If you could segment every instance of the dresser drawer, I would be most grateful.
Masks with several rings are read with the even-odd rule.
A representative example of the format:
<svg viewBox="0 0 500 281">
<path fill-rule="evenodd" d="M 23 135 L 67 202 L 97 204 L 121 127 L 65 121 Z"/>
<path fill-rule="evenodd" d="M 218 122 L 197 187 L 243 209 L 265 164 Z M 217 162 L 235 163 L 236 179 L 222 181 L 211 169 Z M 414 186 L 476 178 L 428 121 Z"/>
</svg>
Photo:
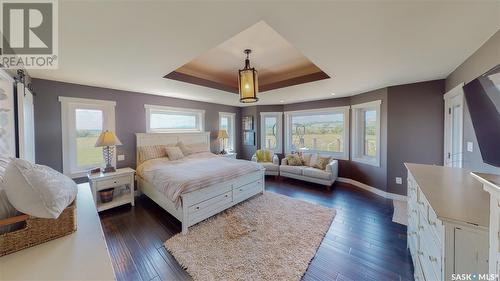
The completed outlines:
<svg viewBox="0 0 500 281">
<path fill-rule="evenodd" d="M 444 226 L 440 220 L 437 217 L 434 211 L 431 207 L 429 207 L 428 214 L 428 220 L 429 228 L 433 236 L 441 243 L 443 242 L 444 232 Z"/>
<path fill-rule="evenodd" d="M 438 278 L 434 271 L 432 264 L 428 257 L 428 254 L 425 247 L 421 247 L 424 248 L 420 250 L 418 255 L 418 259 L 420 263 L 421 268 L 424 278 L 424 280 L 431 281 L 437 280 L 441 280 L 441 278 Z"/>
<path fill-rule="evenodd" d="M 442 258 L 442 244 L 436 240 L 433 234 L 431 232 L 429 227 L 424 233 L 422 241 L 425 255 L 423 258 L 428 260 L 428 263 L 436 276 L 442 276 L 442 265 L 443 267 Z"/>
<path fill-rule="evenodd" d="M 191 206 L 188 208 L 189 220 L 191 224 L 196 223 L 205 219 L 231 206 L 232 204 L 232 196 L 231 192 L 227 192 L 209 199 L 199 203 Z"/>
<path fill-rule="evenodd" d="M 414 280 L 417 281 L 426 281 L 424 278 L 423 271 L 422 273 L 422 268 L 419 261 L 417 256 L 415 256 L 414 265 Z"/>
<path fill-rule="evenodd" d="M 97 190 L 101 190 L 106 188 L 115 187 L 123 185 L 130 184 L 131 182 L 130 176 L 120 176 L 122 177 L 117 177 L 115 178 L 98 181 L 97 182 L 96 180 Z"/>
<path fill-rule="evenodd" d="M 233 188 L 233 198 L 234 204 L 238 203 L 245 200 L 250 197 L 262 191 L 262 180 L 257 180 L 257 181 L 238 187 Z"/>
<path fill-rule="evenodd" d="M 421 212 L 425 214 L 426 218 L 427 216 L 429 204 L 425 196 L 421 190 L 422 189 L 418 189 L 417 192 L 417 206 Z"/>
</svg>

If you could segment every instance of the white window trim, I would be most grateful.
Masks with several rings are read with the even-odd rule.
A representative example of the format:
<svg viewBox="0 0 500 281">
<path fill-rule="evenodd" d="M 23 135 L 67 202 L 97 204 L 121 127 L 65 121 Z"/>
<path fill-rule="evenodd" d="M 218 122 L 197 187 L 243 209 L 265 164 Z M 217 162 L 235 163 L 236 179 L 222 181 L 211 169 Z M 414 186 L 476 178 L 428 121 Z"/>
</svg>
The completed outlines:
<svg viewBox="0 0 500 281">
<path fill-rule="evenodd" d="M 380 150 L 381 146 L 380 142 L 381 138 L 380 132 L 381 120 L 381 100 L 374 101 L 353 105 L 351 106 L 352 110 L 352 130 L 351 128 L 352 142 L 351 146 L 352 148 L 351 159 L 352 161 L 366 164 L 378 167 L 380 167 L 380 158 L 381 152 Z M 368 157 L 364 156 L 361 150 L 362 144 L 359 142 L 363 139 L 359 134 L 358 122 L 359 114 L 358 115 L 359 110 L 376 110 L 376 116 L 377 120 L 376 129 L 376 148 L 377 152 L 375 157 Z"/>
<path fill-rule="evenodd" d="M 76 148 L 71 139 L 70 133 L 73 134 L 76 127 L 74 115 L 70 114 L 76 106 L 85 106 L 91 108 L 101 109 L 109 113 L 108 117 L 104 119 L 103 129 L 115 132 L 115 109 L 116 103 L 115 101 L 90 99 L 66 97 L 60 96 L 58 99 L 61 104 L 62 143 L 63 161 L 63 173 L 72 178 L 84 177 L 87 173 L 87 171 L 78 170 L 73 166 L 73 162 L 76 158 L 75 152 Z M 112 165 L 116 167 L 116 152 L 112 160 Z"/>
<path fill-rule="evenodd" d="M 287 111 L 285 113 L 285 153 L 289 154 L 292 151 L 291 146 L 291 117 L 294 115 L 307 115 L 311 113 L 325 113 L 329 114 L 334 113 L 344 113 L 344 128 L 343 133 L 344 147 L 344 151 L 342 152 L 314 151 L 311 150 L 307 152 L 318 153 L 324 155 L 328 155 L 341 160 L 349 160 L 349 129 L 350 123 L 349 112 L 350 106 L 343 106 L 339 107 L 334 107 L 314 109 L 309 110 Z"/>
<path fill-rule="evenodd" d="M 280 155 L 283 151 L 283 144 L 282 146 L 283 140 L 282 131 L 283 131 L 282 127 L 283 119 L 283 112 L 261 112 L 260 115 L 260 130 L 261 140 L 260 145 L 261 149 L 268 149 L 264 147 L 265 141 L 265 118 L 268 117 L 276 117 L 277 121 L 277 134 L 276 139 L 277 145 L 276 149 L 272 150 L 275 153 L 279 153 Z"/>
<path fill-rule="evenodd" d="M 173 107 L 153 105 L 145 104 L 146 124 L 146 133 L 171 133 L 194 132 L 204 132 L 205 122 L 205 110 L 193 109 L 187 108 Z M 152 110 L 157 110 L 169 112 L 174 113 L 191 113 L 196 114 L 198 118 L 198 122 L 197 127 L 199 128 L 193 129 L 150 129 L 150 115 Z"/>
<path fill-rule="evenodd" d="M 219 131 L 221 127 L 221 122 L 220 122 L 222 117 L 229 117 L 231 121 L 231 128 L 232 128 L 231 132 L 228 132 L 230 138 L 229 143 L 229 152 L 233 152 L 235 149 L 235 140 L 236 132 L 235 134 L 236 126 L 236 113 L 224 112 L 219 112 Z"/>
</svg>

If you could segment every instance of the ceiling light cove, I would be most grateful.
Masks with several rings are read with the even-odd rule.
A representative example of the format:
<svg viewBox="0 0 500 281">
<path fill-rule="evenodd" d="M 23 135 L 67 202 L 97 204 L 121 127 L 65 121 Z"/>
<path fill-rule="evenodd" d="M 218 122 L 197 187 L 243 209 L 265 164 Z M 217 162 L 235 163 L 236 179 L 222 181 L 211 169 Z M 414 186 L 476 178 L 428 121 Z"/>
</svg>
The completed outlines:
<svg viewBox="0 0 500 281">
<path fill-rule="evenodd" d="M 272 90 L 301 84 L 331 78 L 301 53 L 277 32 L 264 22 L 260 21 L 224 42 L 200 55 L 196 58 L 164 76 L 166 78 L 216 89 L 240 95 L 240 102 L 254 102 L 258 100 L 256 94 Z M 253 73 L 249 70 L 237 72 L 241 67 L 241 50 L 252 49 L 252 64 L 258 71 L 255 81 L 255 89 L 252 83 L 240 85 L 242 73 Z M 256 91 L 253 99 L 243 99 L 241 90 Z"/>
</svg>

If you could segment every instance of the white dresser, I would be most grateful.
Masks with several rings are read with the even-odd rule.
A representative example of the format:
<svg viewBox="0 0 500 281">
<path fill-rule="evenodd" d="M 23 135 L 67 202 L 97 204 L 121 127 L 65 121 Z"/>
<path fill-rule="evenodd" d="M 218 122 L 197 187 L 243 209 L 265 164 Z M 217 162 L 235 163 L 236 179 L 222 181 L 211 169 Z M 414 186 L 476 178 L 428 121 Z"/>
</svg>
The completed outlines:
<svg viewBox="0 0 500 281">
<path fill-rule="evenodd" d="M 473 177 L 483 184 L 483 189 L 490 194 L 490 217 L 489 240 L 489 272 L 493 274 L 496 281 L 500 275 L 500 175 L 489 174 L 481 173 L 470 173 Z"/>
<path fill-rule="evenodd" d="M 405 163 L 408 170 L 408 246 L 410 250 L 414 266 L 414 278 L 419 281 L 452 280 L 452 274 L 488 274 L 488 237 L 489 215 L 489 196 L 475 180 L 470 175 L 470 171 L 463 169 L 429 165 L 413 164 Z"/>
<path fill-rule="evenodd" d="M 24 250 L 0 257 L 0 280 L 112 280 L 116 280 L 99 217 L 94 203 L 89 185 L 85 183 L 78 186 L 77 204 L 77 232 Z"/>
</svg>

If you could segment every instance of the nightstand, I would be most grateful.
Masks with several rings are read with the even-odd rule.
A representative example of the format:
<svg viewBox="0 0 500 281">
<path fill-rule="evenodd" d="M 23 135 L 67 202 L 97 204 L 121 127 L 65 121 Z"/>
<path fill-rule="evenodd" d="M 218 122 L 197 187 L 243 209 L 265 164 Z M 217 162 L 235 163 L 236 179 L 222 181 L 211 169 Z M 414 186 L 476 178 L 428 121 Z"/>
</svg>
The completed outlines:
<svg viewBox="0 0 500 281">
<path fill-rule="evenodd" d="M 135 170 L 130 168 L 124 168 L 115 170 L 117 172 L 88 174 L 87 175 L 96 207 L 98 212 L 129 203 L 134 207 L 134 188 Z M 101 202 L 99 194 L 100 190 L 108 189 L 113 187 L 113 199 L 109 202 L 105 203 Z"/>
<path fill-rule="evenodd" d="M 236 159 L 237 153 L 229 152 L 225 154 L 219 154 L 220 156 L 230 158 Z"/>
</svg>

